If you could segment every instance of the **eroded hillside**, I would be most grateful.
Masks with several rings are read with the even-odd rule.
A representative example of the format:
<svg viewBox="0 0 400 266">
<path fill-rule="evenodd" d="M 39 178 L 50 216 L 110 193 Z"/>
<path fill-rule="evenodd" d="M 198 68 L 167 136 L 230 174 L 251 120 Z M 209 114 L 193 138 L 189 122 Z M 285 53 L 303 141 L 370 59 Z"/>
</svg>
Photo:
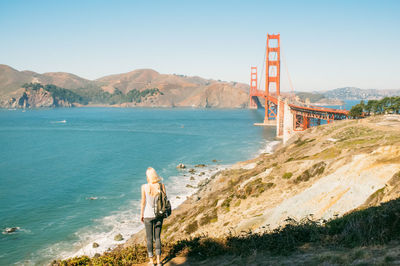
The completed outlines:
<svg viewBox="0 0 400 266">
<path fill-rule="evenodd" d="M 198 192 L 187 199 L 163 224 L 163 262 L 167 265 L 310 265 L 372 264 L 387 265 L 400 263 L 400 233 L 399 229 L 400 187 L 400 115 L 371 117 L 367 119 L 343 121 L 312 128 L 293 137 L 286 146 L 279 147 L 274 154 L 262 154 L 257 158 L 236 164 L 230 169 L 221 171 L 200 183 Z M 98 254 L 92 258 L 84 256 L 63 261 L 54 261 L 54 265 L 100 265 L 104 263 L 146 265 L 147 255 L 143 231 L 133 236 L 128 242 L 103 255 Z"/>
<path fill-rule="evenodd" d="M 216 237 L 233 232 L 252 230 L 259 231 L 268 228 L 272 229 L 284 224 L 288 217 L 298 220 L 308 216 L 314 219 L 328 219 L 339 216 L 358 208 L 375 205 L 399 197 L 400 147 L 400 117 L 379 116 L 361 120 L 343 121 L 310 129 L 293 138 L 289 144 L 279 148 L 271 155 L 263 154 L 255 159 L 236 164 L 232 169 L 220 172 L 202 184 L 198 192 L 192 196 L 165 221 L 163 228 L 163 238 L 168 241 L 181 239 L 201 234 Z M 126 245 L 143 240 L 143 234 L 137 234 Z"/>
</svg>

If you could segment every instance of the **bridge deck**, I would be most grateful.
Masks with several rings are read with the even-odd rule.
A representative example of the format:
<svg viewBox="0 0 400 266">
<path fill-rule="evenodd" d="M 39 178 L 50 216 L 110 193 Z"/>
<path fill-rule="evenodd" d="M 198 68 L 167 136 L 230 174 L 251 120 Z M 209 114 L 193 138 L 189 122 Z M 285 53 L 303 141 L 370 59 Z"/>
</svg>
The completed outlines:
<svg viewBox="0 0 400 266">
<path fill-rule="evenodd" d="M 316 106 L 311 105 L 303 106 L 297 104 L 289 103 L 290 108 L 297 111 L 307 112 L 320 113 L 328 113 L 332 114 L 345 115 L 347 116 L 349 112 L 348 110 L 343 110 L 339 109 Z M 264 91 L 257 90 L 257 91 L 251 93 L 251 97 L 255 96 L 260 97 L 264 97 L 268 99 L 268 100 L 277 104 L 278 98 L 272 95 L 266 95 Z"/>
</svg>

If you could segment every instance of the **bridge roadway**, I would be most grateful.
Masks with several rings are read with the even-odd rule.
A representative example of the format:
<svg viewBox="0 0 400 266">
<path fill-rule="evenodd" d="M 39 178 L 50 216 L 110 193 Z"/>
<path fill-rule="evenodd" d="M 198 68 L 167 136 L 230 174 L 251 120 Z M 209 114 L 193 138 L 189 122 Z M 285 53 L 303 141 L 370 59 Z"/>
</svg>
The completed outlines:
<svg viewBox="0 0 400 266">
<path fill-rule="evenodd" d="M 260 123 L 255 125 L 277 125 L 277 137 L 283 137 L 285 140 L 296 131 L 302 131 L 313 126 L 321 125 L 323 120 L 327 123 L 331 123 L 335 120 L 340 120 L 347 119 L 349 111 L 345 110 L 323 107 L 310 105 L 298 102 L 292 97 L 285 97 L 282 95 L 277 97 L 272 95 L 266 95 L 264 91 L 257 90 L 253 90 L 250 96 L 253 101 L 257 102 L 257 106 L 258 108 L 262 107 L 258 97 L 264 97 L 266 104 L 264 105 L 265 111 L 265 118 L 264 123 Z M 269 106 L 266 109 L 265 105 Z"/>
</svg>

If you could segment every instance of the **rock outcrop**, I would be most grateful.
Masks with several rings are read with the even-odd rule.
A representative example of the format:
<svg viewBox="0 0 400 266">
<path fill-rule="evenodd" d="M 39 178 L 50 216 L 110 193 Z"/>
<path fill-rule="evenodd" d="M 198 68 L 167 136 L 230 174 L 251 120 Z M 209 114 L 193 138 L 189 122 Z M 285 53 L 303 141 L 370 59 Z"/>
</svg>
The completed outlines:
<svg viewBox="0 0 400 266">
<path fill-rule="evenodd" d="M 47 91 L 42 88 L 38 89 L 40 90 L 24 89 L 19 91 L 20 94 L 10 98 L 9 100 L 3 103 L 3 107 L 10 108 L 41 108 L 64 107 L 71 107 L 72 103 L 62 100 L 55 98 L 51 93 Z"/>
</svg>

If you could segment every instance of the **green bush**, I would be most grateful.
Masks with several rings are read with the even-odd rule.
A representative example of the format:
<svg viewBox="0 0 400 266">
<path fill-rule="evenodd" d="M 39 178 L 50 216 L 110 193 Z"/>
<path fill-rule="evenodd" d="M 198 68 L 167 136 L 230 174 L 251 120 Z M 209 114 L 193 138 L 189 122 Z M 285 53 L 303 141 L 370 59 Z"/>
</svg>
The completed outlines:
<svg viewBox="0 0 400 266">
<path fill-rule="evenodd" d="M 186 233 L 190 234 L 194 232 L 198 229 L 198 224 L 197 220 L 196 220 L 192 222 L 188 225 L 187 225 L 185 229 Z"/>
<path fill-rule="evenodd" d="M 202 226 L 211 223 L 216 222 L 218 219 L 217 211 L 215 208 L 212 212 L 208 213 L 201 218 L 199 222 L 200 226 Z"/>
<path fill-rule="evenodd" d="M 313 165 L 313 166 L 306 170 L 296 178 L 295 182 L 297 183 L 304 182 L 308 181 L 309 179 L 318 175 L 320 175 L 324 172 L 326 165 L 326 163 L 322 161 Z"/>
<path fill-rule="evenodd" d="M 283 174 L 282 178 L 285 179 L 290 179 L 293 175 L 293 173 L 289 172 L 287 172 Z"/>
</svg>

